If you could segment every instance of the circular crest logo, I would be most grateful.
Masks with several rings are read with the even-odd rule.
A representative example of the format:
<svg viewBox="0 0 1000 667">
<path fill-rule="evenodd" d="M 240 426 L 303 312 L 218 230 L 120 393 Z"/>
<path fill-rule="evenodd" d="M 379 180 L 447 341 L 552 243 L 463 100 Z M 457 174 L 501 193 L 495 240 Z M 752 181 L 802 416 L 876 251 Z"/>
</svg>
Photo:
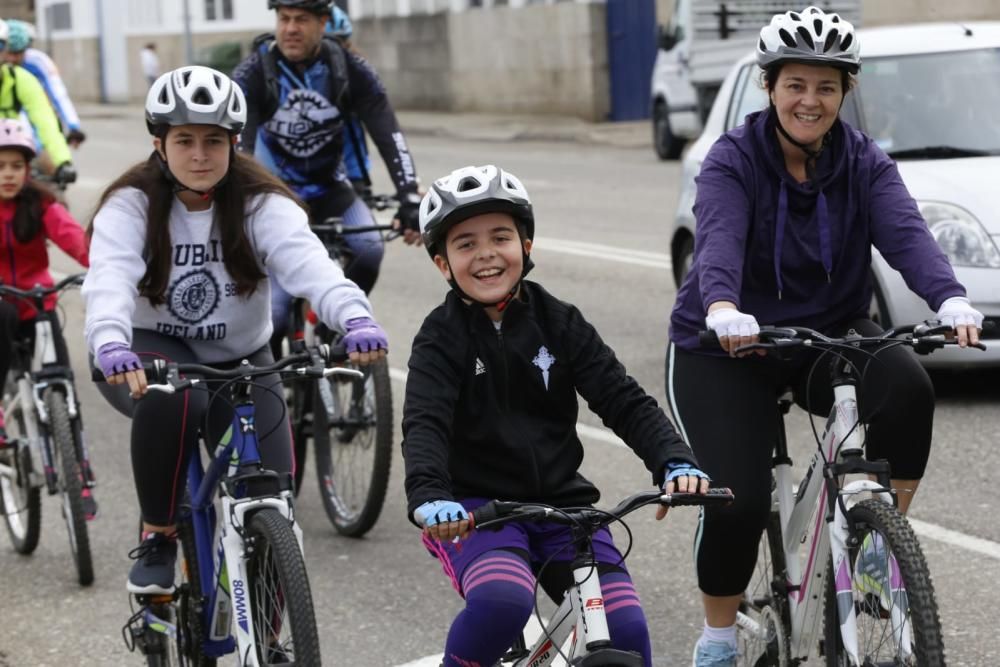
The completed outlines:
<svg viewBox="0 0 1000 667">
<path fill-rule="evenodd" d="M 220 293 L 218 283 L 208 270 L 201 269 L 184 274 L 170 287 L 167 300 L 169 310 L 176 318 L 188 323 L 193 324 L 200 322 L 212 313 L 218 305 Z"/>
<path fill-rule="evenodd" d="M 340 111 L 318 92 L 308 89 L 295 89 L 290 92 L 284 103 L 266 124 L 267 131 L 276 138 L 283 149 L 296 157 L 303 158 L 312 156 L 333 140 L 336 127 L 332 122 L 340 116 Z"/>
</svg>

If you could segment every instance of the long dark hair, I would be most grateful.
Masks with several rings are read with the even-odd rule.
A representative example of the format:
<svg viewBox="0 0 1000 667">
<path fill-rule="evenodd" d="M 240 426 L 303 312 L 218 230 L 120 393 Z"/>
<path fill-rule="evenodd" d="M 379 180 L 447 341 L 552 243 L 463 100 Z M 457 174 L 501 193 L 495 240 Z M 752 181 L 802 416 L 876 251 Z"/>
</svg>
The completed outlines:
<svg viewBox="0 0 1000 667">
<path fill-rule="evenodd" d="M 42 219 L 45 208 L 58 201 L 54 192 L 47 187 L 30 179 L 29 177 L 14 200 L 15 206 L 12 222 L 14 237 L 21 243 L 27 243 L 36 237 L 40 232 L 43 226 Z"/>
<path fill-rule="evenodd" d="M 226 178 L 213 192 L 214 206 L 214 224 L 220 229 L 224 266 L 235 282 L 237 295 L 250 296 L 266 276 L 261 270 L 245 228 L 245 220 L 257 210 L 247 210 L 247 202 L 254 196 L 270 193 L 286 196 L 305 208 L 293 192 L 252 158 L 231 150 L 229 168 Z M 143 255 L 147 266 L 145 273 L 138 283 L 139 293 L 155 306 L 163 304 L 172 266 L 172 245 L 169 230 L 169 220 L 175 188 L 163 172 L 155 151 L 147 160 L 131 167 L 105 190 L 100 199 L 88 228 L 88 235 L 92 235 L 95 216 L 113 193 L 123 188 L 134 187 L 146 194 L 148 201 L 146 220 L 146 237 Z"/>
</svg>

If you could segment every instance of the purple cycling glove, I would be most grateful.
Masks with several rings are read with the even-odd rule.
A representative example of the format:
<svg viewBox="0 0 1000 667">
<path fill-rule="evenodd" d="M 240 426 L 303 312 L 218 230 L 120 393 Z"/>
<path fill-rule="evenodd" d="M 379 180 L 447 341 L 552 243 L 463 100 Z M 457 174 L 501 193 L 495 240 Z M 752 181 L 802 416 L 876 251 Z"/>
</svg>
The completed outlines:
<svg viewBox="0 0 1000 667">
<path fill-rule="evenodd" d="M 353 352 L 375 352 L 381 349 L 388 350 L 388 343 L 386 333 L 371 317 L 359 317 L 350 319 L 346 323 L 346 332 L 343 340 L 346 350 L 349 354 Z"/>
<path fill-rule="evenodd" d="M 111 342 L 103 345 L 97 350 L 97 361 L 106 378 L 128 371 L 141 369 L 142 365 L 138 356 L 132 352 L 126 343 L 118 342 Z"/>
</svg>

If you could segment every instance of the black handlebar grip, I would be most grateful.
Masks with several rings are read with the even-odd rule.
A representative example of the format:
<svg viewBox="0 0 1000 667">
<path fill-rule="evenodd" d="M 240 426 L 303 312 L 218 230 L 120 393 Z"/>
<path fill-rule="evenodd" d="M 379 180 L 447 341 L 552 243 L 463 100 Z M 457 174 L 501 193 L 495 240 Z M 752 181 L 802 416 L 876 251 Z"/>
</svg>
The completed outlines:
<svg viewBox="0 0 1000 667">
<path fill-rule="evenodd" d="M 497 501 L 491 501 L 470 512 L 470 517 L 473 527 L 478 529 L 479 526 L 498 519 L 500 516 L 497 506 Z"/>
<path fill-rule="evenodd" d="M 735 497 L 729 488 L 720 487 L 710 489 L 706 494 L 692 493 L 671 493 L 669 506 L 673 507 L 684 506 L 713 506 L 726 505 L 732 502 Z"/>
<path fill-rule="evenodd" d="M 91 377 L 92 381 L 97 382 L 105 382 L 106 378 L 101 370 L 95 367 L 91 368 Z"/>
<path fill-rule="evenodd" d="M 699 331 L 698 335 L 699 345 L 703 348 L 717 347 L 720 345 L 718 337 L 714 330 L 709 330 L 707 331 Z"/>
</svg>

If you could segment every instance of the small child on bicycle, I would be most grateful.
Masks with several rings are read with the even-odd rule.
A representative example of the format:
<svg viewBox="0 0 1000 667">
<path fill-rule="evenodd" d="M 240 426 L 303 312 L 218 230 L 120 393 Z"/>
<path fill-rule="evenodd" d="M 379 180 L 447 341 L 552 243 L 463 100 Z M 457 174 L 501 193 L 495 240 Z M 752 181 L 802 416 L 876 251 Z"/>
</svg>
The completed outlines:
<svg viewBox="0 0 1000 667">
<path fill-rule="evenodd" d="M 84 267 L 88 266 L 88 250 L 83 228 L 57 200 L 56 195 L 30 178 L 30 165 L 37 153 L 31 131 L 18 119 L 0 119 L 0 256 L 0 282 L 23 289 L 33 288 L 37 284 L 48 287 L 54 284 L 49 268 L 49 260 L 46 242 L 50 240 Z M 1 300 L 0 305 L 0 387 L 5 380 L 10 367 L 12 341 L 17 337 L 30 337 L 34 335 L 35 307 L 25 300 Z M 0 449 L 7 443 L 2 407 L 0 407 Z M 54 308 L 58 295 L 52 294 L 46 301 L 47 308 Z M 90 490 L 85 488 L 85 497 L 91 502 Z M 86 509 L 91 516 L 96 509 L 96 505 Z"/>
<path fill-rule="evenodd" d="M 574 555 L 567 528 L 553 524 L 508 524 L 498 531 L 471 531 L 467 512 L 495 498 L 549 504 L 557 507 L 588 506 L 599 500 L 599 490 L 578 472 L 584 451 L 576 432 L 578 391 L 592 409 L 641 457 L 656 483 L 669 491 L 706 492 L 709 484 L 690 450 L 653 399 L 637 384 L 577 308 L 552 296 L 540 284 L 523 280 L 533 265 L 530 258 L 535 226 L 530 196 L 516 176 L 493 165 L 461 168 L 433 183 L 420 206 L 420 228 L 429 255 L 452 288 L 444 302 L 428 315 L 414 341 L 410 359 L 403 418 L 403 445 L 409 517 L 424 529 L 423 544 L 438 560 L 467 605 L 450 626 L 443 665 L 494 665 L 513 644 L 532 613 L 536 580 L 557 603 L 572 584 L 571 561 Z M 649 633 L 637 594 L 609 531 L 605 528 L 594 536 L 594 550 L 614 649 L 641 653 L 646 665 L 652 664 Z"/>
</svg>

